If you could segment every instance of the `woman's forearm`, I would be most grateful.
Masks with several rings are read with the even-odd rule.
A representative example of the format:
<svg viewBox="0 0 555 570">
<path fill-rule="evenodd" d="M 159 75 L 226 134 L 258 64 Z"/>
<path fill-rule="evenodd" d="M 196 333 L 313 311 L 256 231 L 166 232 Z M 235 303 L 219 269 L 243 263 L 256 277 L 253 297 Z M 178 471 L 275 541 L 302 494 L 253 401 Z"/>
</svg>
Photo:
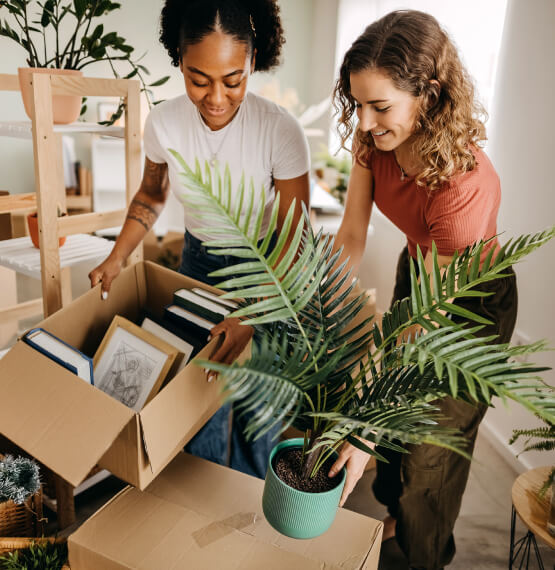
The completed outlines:
<svg viewBox="0 0 555 570">
<path fill-rule="evenodd" d="M 131 202 L 129 206 L 126 218 L 120 234 L 117 239 L 110 257 L 118 260 L 122 262 L 129 256 L 140 243 L 153 226 L 162 211 L 164 206 L 164 202 L 154 200 L 148 195 L 141 190 L 139 190 Z"/>
</svg>

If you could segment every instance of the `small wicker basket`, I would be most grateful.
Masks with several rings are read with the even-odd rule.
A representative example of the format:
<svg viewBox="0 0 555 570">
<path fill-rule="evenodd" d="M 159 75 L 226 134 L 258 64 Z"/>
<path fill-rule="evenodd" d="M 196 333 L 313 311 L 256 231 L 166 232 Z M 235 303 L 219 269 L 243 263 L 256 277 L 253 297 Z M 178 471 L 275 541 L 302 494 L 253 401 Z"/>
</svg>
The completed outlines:
<svg viewBox="0 0 555 570">
<path fill-rule="evenodd" d="M 12 501 L 8 501 L 0 502 L 0 537 L 33 537 L 40 536 L 42 532 L 42 493 L 40 489 L 36 494 L 30 497 L 22 504 L 17 504 Z"/>
<path fill-rule="evenodd" d="M 41 538 L 19 537 L 8 537 L 6 538 L 0 538 L 0 556 L 7 553 L 28 548 L 34 544 L 57 543 L 65 542 L 67 539 L 64 537 L 45 537 Z"/>
<path fill-rule="evenodd" d="M 42 536 L 43 532 L 42 501 L 42 491 L 40 488 L 39 491 L 30 497 L 22 504 L 16 504 L 12 500 L 0 502 L 0 553 L 13 550 L 25 541 L 29 541 L 36 537 Z M 4 456 L 0 454 L 0 460 Z"/>
</svg>

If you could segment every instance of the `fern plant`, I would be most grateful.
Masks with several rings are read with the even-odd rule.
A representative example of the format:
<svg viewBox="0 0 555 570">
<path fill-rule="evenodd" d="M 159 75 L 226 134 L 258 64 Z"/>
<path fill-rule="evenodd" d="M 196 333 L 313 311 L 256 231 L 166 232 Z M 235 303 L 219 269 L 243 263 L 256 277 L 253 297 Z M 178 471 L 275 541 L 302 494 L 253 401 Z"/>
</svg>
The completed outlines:
<svg viewBox="0 0 555 570">
<path fill-rule="evenodd" d="M 67 543 L 61 543 L 48 541 L 33 543 L 27 548 L 10 552 L 0 556 L 0 570 L 60 570 L 67 561 L 68 553 Z"/>
<path fill-rule="evenodd" d="M 397 442 L 443 446 L 464 454 L 464 438 L 456 431 L 438 424 L 439 416 L 434 401 L 446 395 L 491 405 L 493 396 L 515 400 L 551 422 L 555 417 L 555 402 L 552 391 L 537 374 L 546 368 L 521 363 L 512 357 L 543 350 L 544 342 L 518 347 L 491 343 L 495 337 L 478 337 L 474 335 L 488 320 L 454 304 L 458 298 L 487 295 L 473 287 L 503 276 L 503 271 L 553 237 L 555 229 L 511 240 L 494 255 L 492 250 L 480 266 L 483 242 L 458 254 L 442 272 L 433 246 L 434 268 L 428 277 L 420 250 L 416 264 L 411 262 L 412 296 L 397 303 L 383 317 L 381 326 L 364 321 L 353 328 L 353 320 L 366 302 L 365 295 L 349 298 L 355 284 L 338 260 L 342 251 L 335 251 L 332 237 L 312 232 L 306 211 L 296 228 L 292 227 L 294 204 L 290 207 L 274 248 L 270 250 L 270 237 L 277 227 L 279 194 L 273 206 L 266 236 L 259 246 L 265 201 L 264 188 L 255 205 L 254 187 L 242 180 L 233 199 L 229 169 L 222 176 L 205 165 L 204 175 L 198 161 L 193 171 L 176 151 L 171 151 L 183 169 L 182 178 L 189 191 L 182 199 L 198 221 L 211 220 L 208 245 L 214 254 L 239 256 L 249 261 L 211 273 L 222 280 L 217 286 L 226 291 L 224 298 L 243 298 L 240 308 L 232 314 L 256 329 L 251 358 L 242 363 L 227 365 L 202 360 L 198 364 L 218 373 L 224 384 L 227 397 L 243 410 L 255 412 L 246 427 L 246 436 L 256 439 L 278 424 L 284 430 L 291 425 L 304 432 L 303 477 L 313 477 L 328 458 L 346 441 L 379 459 L 384 459 L 363 440 L 403 452 Z M 445 313 L 459 315 L 477 324 L 466 328 L 451 321 Z M 426 333 L 404 339 L 403 333 L 418 324 Z M 292 237 L 289 249 L 285 249 L 288 235 Z"/>
<path fill-rule="evenodd" d="M 519 454 L 528 451 L 551 451 L 555 450 L 555 424 L 540 417 L 544 421 L 544 426 L 526 429 L 519 429 L 513 430 L 513 434 L 509 441 L 509 445 L 513 444 L 521 437 L 527 437 L 524 447 Z M 539 497 L 543 497 L 551 486 L 555 481 L 555 467 L 552 467 L 551 470 L 538 493 Z"/>
</svg>

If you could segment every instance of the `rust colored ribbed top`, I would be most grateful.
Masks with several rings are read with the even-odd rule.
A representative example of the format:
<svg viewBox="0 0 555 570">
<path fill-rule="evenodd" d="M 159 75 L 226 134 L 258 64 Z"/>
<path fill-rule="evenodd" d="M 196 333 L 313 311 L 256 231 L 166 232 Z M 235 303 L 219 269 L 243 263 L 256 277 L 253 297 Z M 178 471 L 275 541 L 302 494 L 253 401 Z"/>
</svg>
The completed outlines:
<svg viewBox="0 0 555 570">
<path fill-rule="evenodd" d="M 409 252 L 412 257 L 416 259 L 416 244 L 420 245 L 424 257 L 434 241 L 440 255 L 452 255 L 456 250 L 461 252 L 467 247 L 482 239 L 486 240 L 496 235 L 497 231 L 496 221 L 500 202 L 500 183 L 499 178 L 488 157 L 481 149 L 473 149 L 477 164 L 473 171 L 458 175 L 435 191 L 429 191 L 426 187 L 417 186 L 413 177 L 402 178 L 402 174 L 393 152 L 373 151 L 368 158 L 368 165 L 372 172 L 374 183 L 374 201 L 380 211 L 398 227 L 407 236 Z M 490 249 L 498 246 L 497 240 L 493 240 L 482 251 L 482 261 Z"/>
</svg>

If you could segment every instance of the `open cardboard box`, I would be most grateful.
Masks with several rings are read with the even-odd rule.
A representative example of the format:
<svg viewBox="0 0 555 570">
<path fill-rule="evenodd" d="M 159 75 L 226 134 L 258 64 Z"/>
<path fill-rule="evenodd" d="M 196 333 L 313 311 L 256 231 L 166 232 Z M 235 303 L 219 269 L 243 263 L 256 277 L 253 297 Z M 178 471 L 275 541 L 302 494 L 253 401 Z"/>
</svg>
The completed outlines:
<svg viewBox="0 0 555 570">
<path fill-rule="evenodd" d="M 138 413 L 82 380 L 23 342 L 19 341 L 0 361 L 0 433 L 75 486 L 82 482 L 93 467 L 98 464 L 123 480 L 143 490 L 184 446 L 221 405 L 220 389 L 217 382 L 207 383 L 204 371 L 191 362 L 178 374 Z M 124 270 L 113 283 L 107 300 L 101 301 L 99 286 L 88 292 L 40 323 L 42 327 L 90 356 L 94 354 L 114 316 L 119 314 L 133 321 L 137 319 L 145 306 L 159 315 L 164 306 L 171 302 L 173 292 L 180 288 L 203 287 L 217 293 L 215 289 L 150 262 L 141 262 Z M 210 358 L 219 339 L 213 339 L 197 356 Z"/>
<path fill-rule="evenodd" d="M 261 503 L 263 481 L 181 452 L 144 492 L 128 487 L 118 494 L 69 537 L 69 562 L 72 570 L 117 570 L 130 569 L 153 570 L 170 569 L 205 570 L 281 570 L 285 569 L 320 570 L 350 570 L 377 569 L 383 525 L 380 521 L 343 509 L 338 509 L 336 519 L 328 531 L 319 537 L 309 540 L 290 539 L 276 532 L 264 519 Z"/>
</svg>

